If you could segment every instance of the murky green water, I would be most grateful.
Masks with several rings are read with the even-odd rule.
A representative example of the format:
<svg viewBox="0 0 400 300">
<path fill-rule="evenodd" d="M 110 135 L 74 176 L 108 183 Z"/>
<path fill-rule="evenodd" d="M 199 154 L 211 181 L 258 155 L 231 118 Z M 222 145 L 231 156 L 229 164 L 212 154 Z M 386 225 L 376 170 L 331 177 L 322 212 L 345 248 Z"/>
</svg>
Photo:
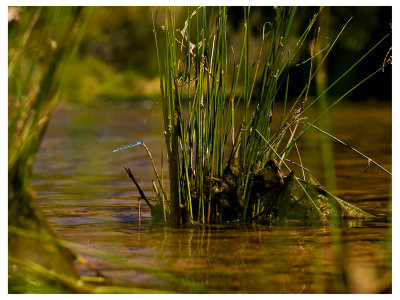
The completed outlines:
<svg viewBox="0 0 400 300">
<path fill-rule="evenodd" d="M 33 185 L 40 205 L 57 234 L 63 239 L 105 251 L 157 269 L 167 271 L 210 289 L 226 293 L 307 293 L 330 292 L 381 292 L 391 281 L 391 234 L 390 223 L 384 221 L 366 222 L 342 222 L 340 230 L 326 226 L 308 226 L 299 222 L 290 222 L 284 225 L 257 226 L 229 225 L 179 228 L 152 225 L 148 208 L 142 203 L 141 212 L 142 224 L 138 225 L 138 193 L 122 168 L 129 165 L 145 192 L 152 197 L 151 181 L 154 177 L 151 166 L 144 150 L 140 147 L 113 153 L 112 150 L 122 145 L 143 141 L 148 145 L 158 164 L 161 151 L 161 115 L 157 108 L 147 115 L 152 103 L 144 101 L 135 103 L 86 105 L 82 104 L 70 104 L 57 111 L 51 122 L 35 164 Z M 331 115 L 333 133 L 391 170 L 391 107 L 386 104 L 341 104 Z M 366 161 L 341 145 L 335 145 L 334 150 L 337 185 L 337 195 L 371 213 L 381 216 L 389 216 L 391 212 L 390 200 L 391 178 L 374 166 L 364 173 Z M 174 291 L 191 292 L 195 290 L 122 265 L 112 264 L 101 258 L 83 255 L 110 278 L 140 287 Z M 309 143 L 303 143 L 300 148 L 305 165 L 314 165 L 313 174 L 322 179 L 322 166 L 319 156 L 314 155 Z M 79 264 L 78 268 L 83 275 L 94 275 L 93 271 Z M 344 278 L 352 285 L 344 290 Z M 341 247 L 334 246 L 339 236 Z"/>
</svg>

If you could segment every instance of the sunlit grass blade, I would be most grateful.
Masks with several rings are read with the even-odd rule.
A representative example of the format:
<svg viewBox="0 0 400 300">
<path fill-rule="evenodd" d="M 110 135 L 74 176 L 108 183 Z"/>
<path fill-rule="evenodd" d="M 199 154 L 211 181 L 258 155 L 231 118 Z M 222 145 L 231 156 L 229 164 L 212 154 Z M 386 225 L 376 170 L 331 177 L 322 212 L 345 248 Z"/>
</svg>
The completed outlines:
<svg viewBox="0 0 400 300">
<path fill-rule="evenodd" d="M 390 172 L 375 161 L 369 157 L 359 151 L 345 142 L 332 135 L 318 127 L 312 124 L 308 123 L 305 123 L 308 125 L 321 132 L 329 137 L 335 141 L 348 148 L 359 155 L 365 158 L 368 162 L 372 163 L 388 174 L 392 176 L 392 173 Z"/>
</svg>

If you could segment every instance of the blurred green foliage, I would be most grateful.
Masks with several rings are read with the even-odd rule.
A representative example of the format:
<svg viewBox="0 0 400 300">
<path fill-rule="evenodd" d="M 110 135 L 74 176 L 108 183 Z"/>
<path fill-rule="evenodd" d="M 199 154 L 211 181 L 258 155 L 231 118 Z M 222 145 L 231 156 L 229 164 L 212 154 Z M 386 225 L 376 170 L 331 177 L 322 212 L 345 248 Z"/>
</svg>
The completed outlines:
<svg viewBox="0 0 400 300">
<path fill-rule="evenodd" d="M 64 98 L 70 101 L 91 101 L 97 98 L 116 99 L 159 98 L 159 86 L 155 48 L 152 31 L 151 7 L 95 7 L 77 58 L 72 67 L 72 71 L 65 83 Z M 327 31 L 329 36 L 321 36 L 321 44 L 327 45 L 335 37 L 346 22 L 353 17 L 335 48 L 330 55 L 327 66 L 328 81 L 332 82 L 379 39 L 390 31 L 391 7 L 377 7 L 331 7 Z M 39 19 L 32 33 L 32 37 L 28 42 L 28 55 L 24 67 L 29 75 L 29 59 L 37 59 L 46 60 L 49 51 L 58 43 L 63 30 L 70 30 L 66 22 L 59 22 L 54 26 L 49 22 L 51 18 L 56 19 L 59 12 L 53 11 L 55 7 L 47 7 L 49 17 Z M 386 54 L 392 43 L 388 40 L 380 46 L 375 55 L 370 57 L 338 87 L 331 91 L 331 95 L 342 94 L 368 73 L 372 64 L 376 67 L 382 64 Z M 252 7 L 251 12 L 250 55 L 255 61 L 261 38 L 263 24 L 273 20 L 274 11 L 272 7 Z M 373 97 L 387 100 L 391 98 L 391 72 L 388 71 L 372 79 L 370 84 L 352 93 L 351 98 L 363 99 Z M 228 12 L 228 29 L 230 33 L 228 43 L 235 48 L 237 54 L 240 50 L 236 46 L 241 44 L 242 40 L 243 13 L 241 7 L 229 7 Z M 300 7 L 292 31 L 292 41 L 297 40 L 299 32 L 317 11 L 319 7 Z M 22 7 L 19 21 L 13 22 L 9 27 L 9 40 L 24 33 L 20 29 L 31 19 L 35 11 L 35 7 Z M 309 69 L 308 63 L 292 69 L 298 88 L 301 89 L 307 81 Z M 176 18 L 178 28 L 183 27 L 186 10 L 179 7 Z M 310 57 L 307 51 L 298 56 L 298 63 Z M 84 7 L 81 14 L 87 14 L 88 8 Z M 13 52 L 15 48 L 11 44 L 9 52 Z M 233 64 L 232 53 L 229 53 L 231 62 Z M 64 10 L 74 9 L 65 6 Z M 292 95 L 297 95 L 295 88 Z M 315 93 L 313 89 L 309 93 Z"/>
<path fill-rule="evenodd" d="M 80 8 L 63 8 L 59 7 L 47 8 L 38 7 L 33 10 L 33 15 L 29 18 L 20 18 L 16 10 L 15 18 L 20 19 L 19 23 L 15 24 L 16 20 L 9 22 L 9 39 L 8 82 L 9 91 L 8 105 L 8 227 L 28 230 L 42 236 L 53 236 L 53 233 L 35 202 L 33 193 L 30 185 L 34 160 L 51 115 L 58 102 L 60 92 L 67 77 L 68 71 L 79 46 L 79 42 L 82 38 L 85 22 L 80 19 Z M 67 249 L 53 245 L 47 245 L 31 239 L 9 231 L 8 239 L 9 259 L 9 293 L 71 291 L 67 284 L 47 275 L 52 272 L 59 272 L 75 281 L 77 276 L 73 263 L 73 254 Z M 43 272 L 35 273 L 30 270 L 30 265 L 38 265 Z"/>
</svg>

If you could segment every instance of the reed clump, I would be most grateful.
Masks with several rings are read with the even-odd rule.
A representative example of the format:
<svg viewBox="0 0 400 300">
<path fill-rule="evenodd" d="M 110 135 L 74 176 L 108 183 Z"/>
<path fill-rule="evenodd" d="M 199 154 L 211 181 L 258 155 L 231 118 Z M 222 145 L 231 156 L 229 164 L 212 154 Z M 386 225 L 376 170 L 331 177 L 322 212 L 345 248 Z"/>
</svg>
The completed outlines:
<svg viewBox="0 0 400 300">
<path fill-rule="evenodd" d="M 157 18 L 153 10 L 153 26 L 159 69 L 161 98 L 164 126 L 164 143 L 168 158 L 169 190 L 169 200 L 165 195 L 163 186 L 155 190 L 165 217 L 178 223 L 192 222 L 209 223 L 232 220 L 250 220 L 285 219 L 293 215 L 306 217 L 315 216 L 325 219 L 332 215 L 368 218 L 372 216 L 327 192 L 310 174 L 297 178 L 286 163 L 289 155 L 299 138 L 350 92 L 381 70 L 382 66 L 336 100 L 312 122 L 303 123 L 304 113 L 372 51 L 388 34 L 334 82 L 311 101 L 307 98 L 310 86 L 315 76 L 347 25 L 347 22 L 338 34 L 323 51 L 316 53 L 315 44 L 318 39 L 318 13 L 314 15 L 295 43 L 289 47 L 289 39 L 297 7 L 275 7 L 275 19 L 264 25 L 257 57 L 250 57 L 250 7 L 243 7 L 243 41 L 240 51 L 234 51 L 228 43 L 227 7 L 218 7 L 187 8 L 187 17 L 183 25 L 177 25 L 175 7 L 164 8 L 164 24 L 159 28 L 156 23 Z M 289 105 L 288 92 L 290 85 L 289 70 L 295 63 L 302 48 L 309 45 L 305 42 L 311 35 L 310 72 L 307 84 L 294 102 Z M 278 94 L 283 95 L 283 115 L 276 116 L 274 109 Z M 272 128 L 272 117 L 280 118 L 278 128 Z M 299 165 L 304 169 L 299 153 Z M 319 55 L 318 64 L 314 62 Z"/>
</svg>

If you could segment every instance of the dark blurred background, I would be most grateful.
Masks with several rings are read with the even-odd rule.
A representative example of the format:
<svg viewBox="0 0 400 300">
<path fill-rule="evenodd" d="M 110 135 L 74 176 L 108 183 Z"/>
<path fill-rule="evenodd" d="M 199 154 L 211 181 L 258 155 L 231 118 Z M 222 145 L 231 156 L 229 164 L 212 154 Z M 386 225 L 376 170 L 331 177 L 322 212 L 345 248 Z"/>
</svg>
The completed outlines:
<svg viewBox="0 0 400 300">
<path fill-rule="evenodd" d="M 152 24 L 152 12 L 150 7 L 94 7 L 77 59 L 73 63 L 71 74 L 66 81 L 63 97 L 69 101 L 90 101 L 101 98 L 117 100 L 143 98 L 157 98 L 159 94 L 158 72 Z M 350 23 L 329 55 L 326 67 L 328 85 L 335 80 L 376 43 L 391 30 L 392 7 L 325 7 L 319 23 L 321 27 L 320 41 L 323 46 L 333 41 L 341 29 L 352 16 Z M 329 97 L 341 95 L 382 65 L 391 45 L 391 36 L 379 46 L 336 87 L 329 92 Z M 388 66 L 385 70 L 351 93 L 348 98 L 360 101 L 376 99 L 390 101 L 392 86 L 391 66 Z M 39 56 L 45 61 L 47 52 L 57 41 L 57 30 L 48 30 L 48 20 L 39 19 L 29 40 L 29 54 L 34 60 Z M 272 7 L 253 7 L 251 11 L 251 52 L 255 61 L 260 44 L 263 24 L 273 21 L 274 12 Z M 243 37 L 243 7 L 230 7 L 227 12 L 230 31 L 228 43 L 232 44 L 239 54 Z M 19 18 L 9 24 L 9 42 L 11 37 L 22 36 L 35 12 L 35 7 L 21 7 L 19 11 Z M 308 81 L 309 62 L 291 69 L 291 88 L 288 96 L 296 97 Z M 299 7 L 290 38 L 295 41 L 307 26 L 313 15 L 318 11 L 320 7 Z M 182 28 L 187 13 L 186 8 L 177 9 L 177 27 Z M 157 27 L 161 27 L 164 8 L 155 8 L 154 11 L 157 15 Z M 299 64 L 309 57 L 309 47 L 305 47 L 297 59 Z M 88 14 L 89 8 L 83 7 L 80 14 Z M 9 55 L 15 50 L 13 44 L 9 45 Z M 315 95 L 315 88 L 311 87 L 310 96 Z M 311 44 L 313 35 L 309 34 L 308 43 Z M 50 6 L 44 10 L 52 10 Z"/>
</svg>

